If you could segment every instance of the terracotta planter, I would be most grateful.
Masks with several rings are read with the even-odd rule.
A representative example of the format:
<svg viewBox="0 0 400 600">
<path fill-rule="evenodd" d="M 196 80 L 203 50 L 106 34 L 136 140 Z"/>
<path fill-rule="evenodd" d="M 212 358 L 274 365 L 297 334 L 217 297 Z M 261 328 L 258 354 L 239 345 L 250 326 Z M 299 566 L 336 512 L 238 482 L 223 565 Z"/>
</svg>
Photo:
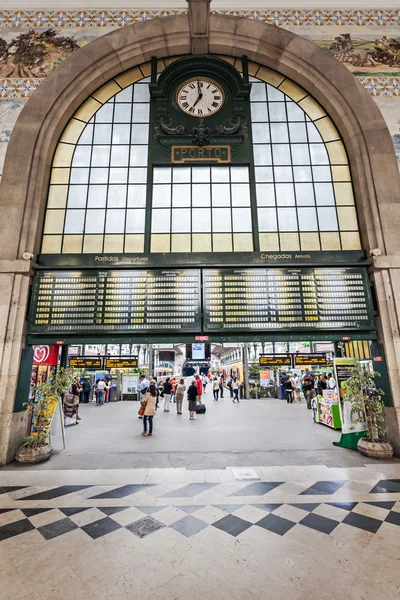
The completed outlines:
<svg viewBox="0 0 400 600">
<path fill-rule="evenodd" d="M 361 454 L 370 458 L 385 459 L 391 459 L 394 453 L 394 449 L 391 443 L 387 441 L 372 441 L 367 438 L 361 438 L 358 442 L 358 449 Z"/>
<path fill-rule="evenodd" d="M 17 451 L 15 456 L 15 460 L 20 463 L 25 464 L 37 464 L 45 461 L 49 459 L 53 451 L 51 444 L 46 445 L 37 447 L 38 448 L 33 448 L 25 446 L 21 446 Z"/>
</svg>

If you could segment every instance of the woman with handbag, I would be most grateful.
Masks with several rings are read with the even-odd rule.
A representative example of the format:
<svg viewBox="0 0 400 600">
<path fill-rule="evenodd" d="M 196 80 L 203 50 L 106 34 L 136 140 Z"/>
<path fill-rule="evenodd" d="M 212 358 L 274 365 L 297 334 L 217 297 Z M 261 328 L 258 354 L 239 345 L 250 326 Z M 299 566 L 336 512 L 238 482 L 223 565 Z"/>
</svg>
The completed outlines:
<svg viewBox="0 0 400 600">
<path fill-rule="evenodd" d="M 156 408 L 157 396 L 154 387 L 150 385 L 149 391 L 146 395 L 143 403 L 139 410 L 139 412 L 143 411 L 143 429 L 142 436 L 152 436 L 153 428 L 153 418 L 156 413 Z M 149 423 L 149 430 L 147 433 L 147 423 Z"/>
<path fill-rule="evenodd" d="M 183 378 L 181 378 L 176 386 L 176 402 L 177 414 L 183 415 L 182 414 L 182 407 L 184 395 L 186 388 L 185 383 Z"/>
</svg>

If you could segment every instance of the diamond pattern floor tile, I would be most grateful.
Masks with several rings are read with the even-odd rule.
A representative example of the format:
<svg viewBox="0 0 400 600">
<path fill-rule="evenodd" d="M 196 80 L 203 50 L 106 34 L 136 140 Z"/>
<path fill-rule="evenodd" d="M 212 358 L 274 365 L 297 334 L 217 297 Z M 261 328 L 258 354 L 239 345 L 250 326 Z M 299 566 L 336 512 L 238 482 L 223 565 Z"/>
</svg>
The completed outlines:
<svg viewBox="0 0 400 600">
<path fill-rule="evenodd" d="M 285 518 L 277 516 L 279 515 L 269 514 L 259 521 L 256 525 L 277 534 L 283 536 L 291 529 L 297 524 Z"/>
<path fill-rule="evenodd" d="M 197 496 L 203 492 L 211 489 L 220 484 L 212 483 L 192 483 L 162 495 L 161 498 L 169 498 L 192 497 Z"/>
<path fill-rule="evenodd" d="M 172 524 L 170 527 L 185 536 L 190 537 L 195 534 L 209 526 L 208 524 L 192 515 L 188 515 L 180 520 Z"/>
<path fill-rule="evenodd" d="M 230 514 L 224 517 L 218 521 L 212 524 L 213 526 L 235 537 L 236 537 L 245 531 L 253 524 L 249 522 Z"/>
<path fill-rule="evenodd" d="M 30 517 L 47 512 L 53 509 L 49 508 L 26 508 L 24 509 L 20 509 L 26 517 Z"/>
<path fill-rule="evenodd" d="M 390 479 L 386 480 L 381 480 L 371 489 L 369 493 L 400 493 L 400 479 Z"/>
<path fill-rule="evenodd" d="M 90 497 L 90 499 L 102 499 L 123 498 L 145 490 L 155 486 L 152 484 L 132 484 L 118 487 L 112 490 L 107 491 L 94 496 Z"/>
<path fill-rule="evenodd" d="M 80 528 L 86 533 L 93 539 L 97 539 L 116 530 L 121 528 L 121 525 L 109 517 L 104 518 L 99 520 L 88 524 Z"/>
<path fill-rule="evenodd" d="M 395 525 L 400 526 L 400 512 L 394 511 L 390 511 L 386 518 L 385 517 L 385 522 L 387 522 Z"/>
<path fill-rule="evenodd" d="M 165 525 L 150 516 L 145 517 L 145 518 L 126 526 L 126 530 L 127 529 L 140 538 L 144 538 L 153 533 L 165 527 Z"/>
<path fill-rule="evenodd" d="M 376 533 L 382 525 L 382 521 L 366 516 L 351 512 L 345 517 L 342 523 L 367 531 L 371 533 Z"/>
<path fill-rule="evenodd" d="M 89 510 L 89 508 L 83 507 L 77 508 L 79 507 L 70 507 L 72 508 L 67 507 L 65 508 L 60 508 L 59 510 L 65 515 L 69 517 L 70 516 L 72 516 L 78 514 L 87 510 Z"/>
<path fill-rule="evenodd" d="M 30 531 L 36 529 L 29 520 L 30 519 L 25 518 L 8 524 L 0 527 L 0 541 L 2 541 L 10 538 Z"/>
<path fill-rule="evenodd" d="M 23 500 L 48 500 L 56 498 L 79 491 L 92 487 L 94 486 L 88 485 L 73 485 L 69 486 L 61 486 L 54 488 L 28 496 L 24 496 Z"/>
<path fill-rule="evenodd" d="M 357 506 L 358 502 L 328 502 L 327 504 L 350 512 L 351 511 Z"/>
<path fill-rule="evenodd" d="M 300 493 L 300 495 L 329 495 L 333 494 L 344 485 L 348 481 L 344 481 L 338 480 L 340 481 L 318 481 L 310 487 Z"/>
<path fill-rule="evenodd" d="M 311 512 L 317 508 L 320 504 L 318 503 L 292 503 L 291 506 L 302 510 L 307 512 Z"/>
<path fill-rule="evenodd" d="M 329 535 L 339 524 L 339 522 L 329 518 L 312 513 L 309 513 L 305 518 L 300 521 L 300 524 L 320 532 Z"/>
<path fill-rule="evenodd" d="M 255 482 L 238 490 L 229 496 L 259 496 L 264 495 L 283 484 L 285 482 Z"/>
<path fill-rule="evenodd" d="M 128 509 L 130 507 L 124 506 L 122 507 L 99 507 L 99 510 L 108 516 L 115 514 L 124 510 Z"/>
<path fill-rule="evenodd" d="M 49 540 L 74 530 L 79 527 L 68 518 L 67 518 L 42 526 L 37 529 L 46 540 Z"/>
<path fill-rule="evenodd" d="M 371 505 L 380 508 L 391 510 L 396 503 L 395 501 L 383 501 L 379 502 L 365 502 L 365 504 Z"/>
</svg>

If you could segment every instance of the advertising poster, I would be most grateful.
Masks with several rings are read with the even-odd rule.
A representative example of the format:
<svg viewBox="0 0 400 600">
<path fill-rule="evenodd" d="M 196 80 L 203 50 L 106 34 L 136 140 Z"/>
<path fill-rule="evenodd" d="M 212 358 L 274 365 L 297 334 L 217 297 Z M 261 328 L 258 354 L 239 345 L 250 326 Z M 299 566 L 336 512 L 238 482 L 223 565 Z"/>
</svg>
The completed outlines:
<svg viewBox="0 0 400 600">
<path fill-rule="evenodd" d="M 271 377 L 271 371 L 269 370 L 261 370 L 260 373 L 260 386 L 262 387 L 266 387 L 269 385 Z"/>
<path fill-rule="evenodd" d="M 122 378 L 122 394 L 124 395 L 128 395 L 137 393 L 138 389 L 138 376 L 136 375 L 123 375 Z"/>
<path fill-rule="evenodd" d="M 203 343 L 193 343 L 192 346 L 192 360 L 204 360 L 205 358 L 205 344 Z"/>
<path fill-rule="evenodd" d="M 346 389 L 345 383 L 352 375 L 352 368 L 355 363 L 355 359 L 351 358 L 335 358 L 334 363 L 336 374 L 337 389 L 339 396 L 339 403 L 342 427 L 342 433 L 341 440 L 337 443 L 333 443 L 336 445 L 356 450 L 357 448 L 358 439 L 365 436 L 366 427 L 364 423 L 354 423 L 351 413 L 351 402 L 346 399 Z"/>
</svg>

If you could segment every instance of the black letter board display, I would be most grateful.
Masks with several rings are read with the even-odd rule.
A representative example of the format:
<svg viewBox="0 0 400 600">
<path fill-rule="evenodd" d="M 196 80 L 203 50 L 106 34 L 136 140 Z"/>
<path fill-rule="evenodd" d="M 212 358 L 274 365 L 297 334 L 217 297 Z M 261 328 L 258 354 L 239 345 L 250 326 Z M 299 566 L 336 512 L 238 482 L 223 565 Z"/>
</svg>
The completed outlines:
<svg viewBox="0 0 400 600">
<path fill-rule="evenodd" d="M 204 332 L 227 331 L 281 330 L 360 329 L 367 330 L 374 329 L 373 312 L 366 269 L 358 268 L 331 269 L 327 268 L 276 268 L 258 269 L 207 269 L 203 271 Z"/>
<path fill-rule="evenodd" d="M 172 331 L 197 332 L 201 330 L 200 295 L 200 269 L 186 269 L 182 270 L 76 271 L 36 272 L 33 290 L 30 320 L 30 333 L 66 333 L 81 332 L 98 333 L 103 332 L 122 333 L 156 331 Z"/>
</svg>

